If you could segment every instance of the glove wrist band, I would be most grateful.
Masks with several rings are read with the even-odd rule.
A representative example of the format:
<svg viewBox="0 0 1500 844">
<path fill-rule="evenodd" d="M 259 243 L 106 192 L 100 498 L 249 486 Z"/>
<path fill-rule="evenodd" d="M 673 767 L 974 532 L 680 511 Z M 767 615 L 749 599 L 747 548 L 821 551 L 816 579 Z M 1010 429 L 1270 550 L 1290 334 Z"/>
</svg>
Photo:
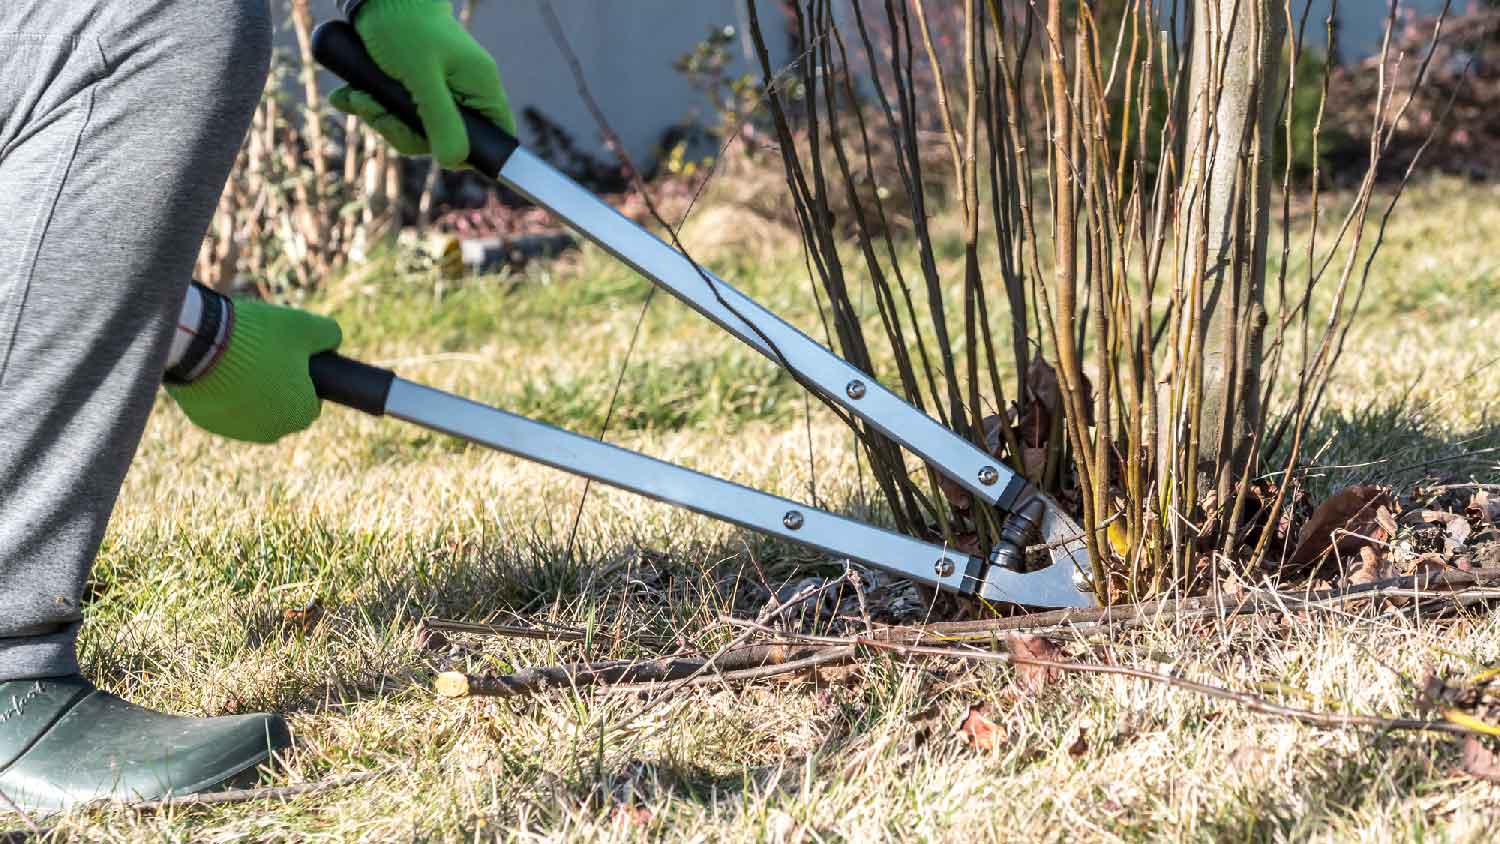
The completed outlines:
<svg viewBox="0 0 1500 844">
<path fill-rule="evenodd" d="M 234 318 L 233 304 L 228 298 L 194 281 L 187 294 L 178 323 L 164 380 L 168 384 L 181 385 L 191 383 L 209 372 L 218 361 L 227 345 Z"/>
</svg>

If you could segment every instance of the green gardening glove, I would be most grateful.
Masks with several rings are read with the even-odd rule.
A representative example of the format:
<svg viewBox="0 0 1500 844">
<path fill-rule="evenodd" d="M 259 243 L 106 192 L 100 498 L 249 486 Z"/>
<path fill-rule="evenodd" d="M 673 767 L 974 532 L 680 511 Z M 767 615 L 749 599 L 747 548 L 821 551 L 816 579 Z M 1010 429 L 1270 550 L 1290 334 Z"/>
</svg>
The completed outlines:
<svg viewBox="0 0 1500 844">
<path fill-rule="evenodd" d="M 354 16 L 354 26 L 375 64 L 400 83 L 413 95 L 426 137 L 390 114 L 368 94 L 345 85 L 329 95 L 332 106 L 359 117 L 378 132 L 402 155 L 431 154 L 443 168 L 459 169 L 470 155 L 469 140 L 458 109 L 461 104 L 477 111 L 514 136 L 514 119 L 494 60 L 454 17 L 451 4 L 440 0 L 365 0 Z"/>
<path fill-rule="evenodd" d="M 333 320 L 303 311 L 252 300 L 235 301 L 230 333 L 221 356 L 205 374 L 188 384 L 167 385 L 167 391 L 186 414 L 199 427 L 230 439 L 269 444 L 288 434 L 306 429 L 320 414 L 321 404 L 309 374 L 309 357 L 338 347 L 342 338 L 340 327 Z"/>
</svg>

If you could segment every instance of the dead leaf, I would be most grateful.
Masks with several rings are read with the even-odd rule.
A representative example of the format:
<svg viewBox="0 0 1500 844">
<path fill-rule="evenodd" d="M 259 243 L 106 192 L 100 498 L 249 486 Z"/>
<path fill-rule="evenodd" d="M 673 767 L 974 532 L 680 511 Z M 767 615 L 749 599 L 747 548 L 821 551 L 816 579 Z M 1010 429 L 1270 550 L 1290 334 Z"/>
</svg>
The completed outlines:
<svg viewBox="0 0 1500 844">
<path fill-rule="evenodd" d="M 1472 527 L 1466 518 L 1461 516 L 1448 522 L 1446 527 L 1449 546 L 1447 550 L 1451 554 L 1465 545 L 1472 532 Z"/>
<path fill-rule="evenodd" d="M 323 608 L 319 599 L 314 597 L 305 605 L 299 608 L 290 608 L 285 610 L 283 614 L 283 626 L 295 630 L 305 634 L 312 632 L 320 622 L 323 616 Z"/>
<path fill-rule="evenodd" d="M 977 533 L 970 532 L 954 536 L 954 540 L 953 545 L 954 549 L 972 556 L 984 556 L 985 551 L 980 545 L 980 540 Z"/>
<path fill-rule="evenodd" d="M 634 826 L 648 826 L 654 819 L 654 813 L 644 806 L 634 805 L 616 804 L 611 812 L 612 818 L 616 823 Z"/>
<path fill-rule="evenodd" d="M 1032 399 L 1039 402 L 1044 409 L 1055 416 L 1061 414 L 1063 406 L 1059 379 L 1055 370 L 1039 353 L 1028 367 L 1026 379 L 1027 389 Z"/>
<path fill-rule="evenodd" d="M 1064 662 L 1066 658 L 1059 646 L 1050 640 L 1038 636 L 1019 635 L 1006 637 L 1005 644 L 1013 659 L 1026 659 Z M 1015 684 L 1023 690 L 1034 694 L 1039 692 L 1050 682 L 1060 676 L 1059 670 L 1048 666 L 1032 665 L 1017 661 L 1014 665 L 1016 676 Z"/>
<path fill-rule="evenodd" d="M 1421 521 L 1430 524 L 1441 524 L 1444 528 L 1444 549 L 1447 554 L 1453 554 L 1466 543 L 1472 532 L 1472 527 L 1465 516 L 1461 514 L 1438 510 L 1423 510 L 1418 514 Z"/>
<path fill-rule="evenodd" d="M 984 433 L 986 450 L 992 455 L 999 457 L 1006 446 L 1002 438 L 1003 426 L 1007 425 L 1007 420 L 998 414 L 992 414 L 982 419 L 982 426 Z"/>
<path fill-rule="evenodd" d="M 1359 548 L 1361 563 L 1348 577 L 1347 581 L 1349 585 L 1358 585 L 1386 579 L 1396 576 L 1397 572 L 1394 566 L 1384 555 L 1379 553 L 1373 548 L 1367 545 Z"/>
<path fill-rule="evenodd" d="M 1078 758 L 1086 754 L 1089 749 L 1089 744 L 1087 740 L 1087 731 L 1084 727 L 1080 726 L 1076 738 L 1069 746 L 1067 750 L 1070 757 L 1074 758 Z"/>
<path fill-rule="evenodd" d="M 1398 526 L 1395 518 L 1389 509 L 1384 506 L 1379 506 L 1375 514 L 1375 519 L 1377 523 L 1382 529 L 1386 531 L 1387 537 L 1395 536 L 1398 531 Z"/>
<path fill-rule="evenodd" d="M 1434 553 L 1428 553 L 1420 556 L 1416 559 L 1412 574 L 1417 578 L 1418 588 L 1425 588 L 1429 585 L 1440 575 L 1450 570 L 1450 567 L 1442 555 Z"/>
<path fill-rule="evenodd" d="M 971 506 L 972 496 L 964 487 L 941 473 L 936 473 L 939 488 L 952 507 L 957 510 L 967 510 Z"/>
<path fill-rule="evenodd" d="M 1292 566 L 1305 566 L 1318 562 L 1333 550 L 1340 556 L 1354 555 L 1361 546 L 1387 540 L 1391 536 L 1376 522 L 1376 513 L 1382 507 L 1392 510 L 1398 509 L 1395 500 L 1387 488 L 1373 485 L 1359 485 L 1343 489 L 1320 504 L 1300 531 L 1298 544 L 1289 561 Z"/>
<path fill-rule="evenodd" d="M 986 715 L 989 705 L 982 703 L 968 707 L 966 714 L 956 731 L 964 737 L 971 748 L 984 752 L 993 752 L 1008 741 L 1008 733 Z"/>
<path fill-rule="evenodd" d="M 1047 447 L 1030 447 L 1022 446 L 1022 455 L 1023 471 L 1028 478 L 1041 478 L 1042 474 L 1046 467 L 1048 451 Z"/>
<path fill-rule="evenodd" d="M 1500 524 L 1500 497 L 1491 496 L 1487 490 L 1479 490 L 1473 496 L 1468 506 L 1467 510 L 1473 517 L 1486 524 Z"/>
<path fill-rule="evenodd" d="M 1494 783 L 1500 783 L 1500 756 L 1488 748 L 1478 736 L 1466 735 L 1460 742 L 1460 769 L 1465 773 L 1479 779 Z"/>
<path fill-rule="evenodd" d="M 447 637 L 441 632 L 421 623 L 417 628 L 413 637 L 413 648 L 420 651 L 436 651 L 448 649 L 450 643 Z"/>
<path fill-rule="evenodd" d="M 1028 367 L 1027 378 L 1027 386 L 1028 392 L 1052 418 L 1065 414 L 1061 385 L 1056 371 L 1039 353 Z M 1092 385 L 1087 375 L 1081 375 L 1082 401 L 1086 425 L 1094 425 Z M 1024 428 L 1025 417 L 1024 413 L 1020 425 Z M 1047 425 L 1050 430 L 1050 417 Z"/>
</svg>

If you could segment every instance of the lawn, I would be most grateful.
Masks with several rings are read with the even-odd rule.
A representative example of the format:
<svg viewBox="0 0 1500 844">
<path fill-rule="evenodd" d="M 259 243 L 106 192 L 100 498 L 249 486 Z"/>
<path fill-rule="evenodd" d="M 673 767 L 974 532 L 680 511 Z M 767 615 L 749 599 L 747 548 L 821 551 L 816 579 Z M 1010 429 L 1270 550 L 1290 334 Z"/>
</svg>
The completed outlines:
<svg viewBox="0 0 1500 844">
<path fill-rule="evenodd" d="M 719 647 L 735 635 L 722 621 L 752 595 L 841 569 L 836 562 L 611 490 L 592 488 L 573 534 L 582 481 L 408 427 L 329 406 L 313 430 L 270 448 L 227 444 L 194 430 L 163 397 L 130 475 L 95 574 L 82 644 L 86 672 L 131 701 L 190 715 L 274 709 L 289 714 L 297 746 L 267 782 L 278 786 L 367 771 L 374 779 L 301 799 L 148 812 L 101 808 L 59 820 L 59 836 L 184 840 L 480 840 L 845 841 L 1092 840 L 1483 841 L 1500 832 L 1500 788 L 1459 774 L 1451 738 L 1305 727 L 1128 677 L 1068 677 L 1032 694 L 1013 693 L 1010 669 L 876 659 L 819 681 L 686 690 L 661 699 L 574 689 L 518 700 L 446 700 L 430 691 L 434 666 L 502 672 L 531 666 Z M 1406 486 L 1424 476 L 1497 480 L 1498 404 L 1500 186 L 1434 179 L 1415 186 L 1396 216 L 1311 449 L 1317 470 L 1316 489 L 1372 480 Z M 597 435 L 650 287 L 595 249 L 515 276 L 446 281 L 376 265 L 335 281 L 306 303 L 342 320 L 346 353 L 396 368 L 403 376 Z M 667 296 L 647 308 L 609 431 L 610 440 L 767 490 L 862 515 L 871 511 L 847 430 L 769 364 Z M 1480 611 L 1443 622 L 1390 614 L 1255 617 L 1225 625 L 1159 625 L 1109 639 L 1079 637 L 1069 651 L 1213 680 L 1298 705 L 1354 713 L 1413 715 L 1424 671 L 1465 675 L 1500 662 L 1500 621 Z M 797 241 L 721 222 L 687 234 L 711 267 L 822 338 Z M 458 636 L 437 649 L 415 637 L 423 616 L 583 630 L 571 641 Z M 954 733 L 970 706 L 983 703 L 1007 736 L 991 750 L 975 750 Z"/>
</svg>

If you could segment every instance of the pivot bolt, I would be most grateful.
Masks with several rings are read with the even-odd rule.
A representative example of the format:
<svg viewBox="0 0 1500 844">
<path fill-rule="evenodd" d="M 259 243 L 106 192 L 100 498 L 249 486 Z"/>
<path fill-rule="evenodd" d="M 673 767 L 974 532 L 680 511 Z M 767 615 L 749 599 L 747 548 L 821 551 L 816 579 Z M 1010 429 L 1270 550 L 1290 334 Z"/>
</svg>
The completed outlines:
<svg viewBox="0 0 1500 844">
<path fill-rule="evenodd" d="M 994 485 L 999 480 L 999 472 L 994 466 L 985 466 L 979 470 L 977 478 L 981 484 L 988 486 Z"/>
<path fill-rule="evenodd" d="M 946 578 L 952 576 L 955 570 L 955 564 L 950 558 L 944 557 L 936 561 L 934 565 L 934 571 L 937 576 L 941 578 Z"/>
<path fill-rule="evenodd" d="M 851 399 L 858 400 L 864 397 L 866 393 L 866 385 L 860 380 L 856 379 L 849 382 L 846 388 L 846 393 Z"/>
<path fill-rule="evenodd" d="M 786 528 L 790 530 L 799 530 L 804 524 L 804 517 L 802 513 L 795 510 L 791 510 L 786 513 L 783 518 L 783 523 Z"/>
</svg>

